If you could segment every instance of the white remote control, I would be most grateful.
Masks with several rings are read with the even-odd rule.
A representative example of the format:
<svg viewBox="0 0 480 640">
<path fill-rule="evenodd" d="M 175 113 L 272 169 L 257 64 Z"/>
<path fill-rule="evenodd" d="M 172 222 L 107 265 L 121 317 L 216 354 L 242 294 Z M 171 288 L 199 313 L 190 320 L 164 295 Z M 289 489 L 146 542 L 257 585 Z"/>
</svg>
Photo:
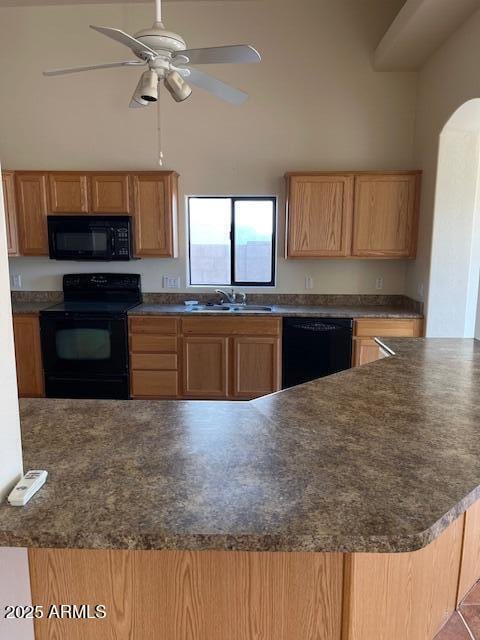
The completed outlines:
<svg viewBox="0 0 480 640">
<path fill-rule="evenodd" d="M 44 470 L 30 470 L 19 480 L 11 492 L 8 497 L 8 502 L 13 506 L 24 506 L 38 490 L 42 487 L 46 480 L 48 473 Z"/>
</svg>

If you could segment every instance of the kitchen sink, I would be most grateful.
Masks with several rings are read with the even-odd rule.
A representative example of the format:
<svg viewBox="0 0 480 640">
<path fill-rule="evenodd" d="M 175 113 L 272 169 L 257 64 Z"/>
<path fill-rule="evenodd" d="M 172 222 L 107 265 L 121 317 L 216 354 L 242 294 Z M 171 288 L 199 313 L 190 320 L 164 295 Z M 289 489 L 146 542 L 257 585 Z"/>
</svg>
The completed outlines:
<svg viewBox="0 0 480 640">
<path fill-rule="evenodd" d="M 252 312 L 263 312 L 267 313 L 272 311 L 272 307 L 259 305 L 247 304 L 239 304 L 225 303 L 223 304 L 205 304 L 191 305 L 188 309 L 188 311 L 209 313 L 214 312 L 229 312 L 233 313 Z"/>
</svg>

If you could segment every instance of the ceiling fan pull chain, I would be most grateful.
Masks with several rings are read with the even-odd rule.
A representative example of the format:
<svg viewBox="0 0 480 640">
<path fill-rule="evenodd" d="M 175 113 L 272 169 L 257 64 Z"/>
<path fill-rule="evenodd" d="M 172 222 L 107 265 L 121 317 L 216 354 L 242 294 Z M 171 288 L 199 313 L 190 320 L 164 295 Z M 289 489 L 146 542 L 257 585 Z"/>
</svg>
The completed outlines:
<svg viewBox="0 0 480 640">
<path fill-rule="evenodd" d="M 161 110 L 160 101 L 161 103 L 160 95 L 160 91 L 159 93 L 157 103 L 157 123 L 158 145 L 158 163 L 161 168 L 163 165 L 163 161 L 164 157 L 162 147 L 162 131 Z"/>
</svg>

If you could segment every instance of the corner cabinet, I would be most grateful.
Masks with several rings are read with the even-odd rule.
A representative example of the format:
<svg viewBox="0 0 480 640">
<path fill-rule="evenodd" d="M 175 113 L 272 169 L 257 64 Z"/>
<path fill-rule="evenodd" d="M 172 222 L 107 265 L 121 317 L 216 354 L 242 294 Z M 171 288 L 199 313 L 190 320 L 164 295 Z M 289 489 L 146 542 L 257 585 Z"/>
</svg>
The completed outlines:
<svg viewBox="0 0 480 640">
<path fill-rule="evenodd" d="M 154 173 L 143 173 L 131 176 L 133 188 L 133 211 L 135 226 L 135 236 L 136 256 L 141 257 L 159 257 L 174 258 L 178 256 L 177 245 L 177 206 L 178 174 L 174 172 L 158 172 Z"/>
<path fill-rule="evenodd" d="M 287 186 L 287 229 L 286 258 L 414 258 L 416 253 L 417 225 L 421 175 L 420 171 L 404 171 L 398 172 L 290 173 L 286 174 Z"/>
<path fill-rule="evenodd" d="M 352 367 L 361 366 L 378 360 L 382 358 L 386 355 L 380 345 L 376 342 L 375 337 L 422 337 L 424 330 L 424 320 L 420 318 L 404 318 L 392 319 L 370 318 L 361 318 L 354 321 L 353 354 L 353 358 Z"/>
</svg>

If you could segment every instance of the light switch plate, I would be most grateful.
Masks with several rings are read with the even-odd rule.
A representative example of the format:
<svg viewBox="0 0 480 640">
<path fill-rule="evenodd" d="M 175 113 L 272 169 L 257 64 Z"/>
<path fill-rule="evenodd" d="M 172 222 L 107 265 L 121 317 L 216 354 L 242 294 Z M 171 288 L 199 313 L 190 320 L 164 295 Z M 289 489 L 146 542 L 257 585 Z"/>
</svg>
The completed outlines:
<svg viewBox="0 0 480 640">
<path fill-rule="evenodd" d="M 163 288 L 166 289 L 179 289 L 180 287 L 180 277 L 164 276 L 163 277 Z"/>
</svg>

